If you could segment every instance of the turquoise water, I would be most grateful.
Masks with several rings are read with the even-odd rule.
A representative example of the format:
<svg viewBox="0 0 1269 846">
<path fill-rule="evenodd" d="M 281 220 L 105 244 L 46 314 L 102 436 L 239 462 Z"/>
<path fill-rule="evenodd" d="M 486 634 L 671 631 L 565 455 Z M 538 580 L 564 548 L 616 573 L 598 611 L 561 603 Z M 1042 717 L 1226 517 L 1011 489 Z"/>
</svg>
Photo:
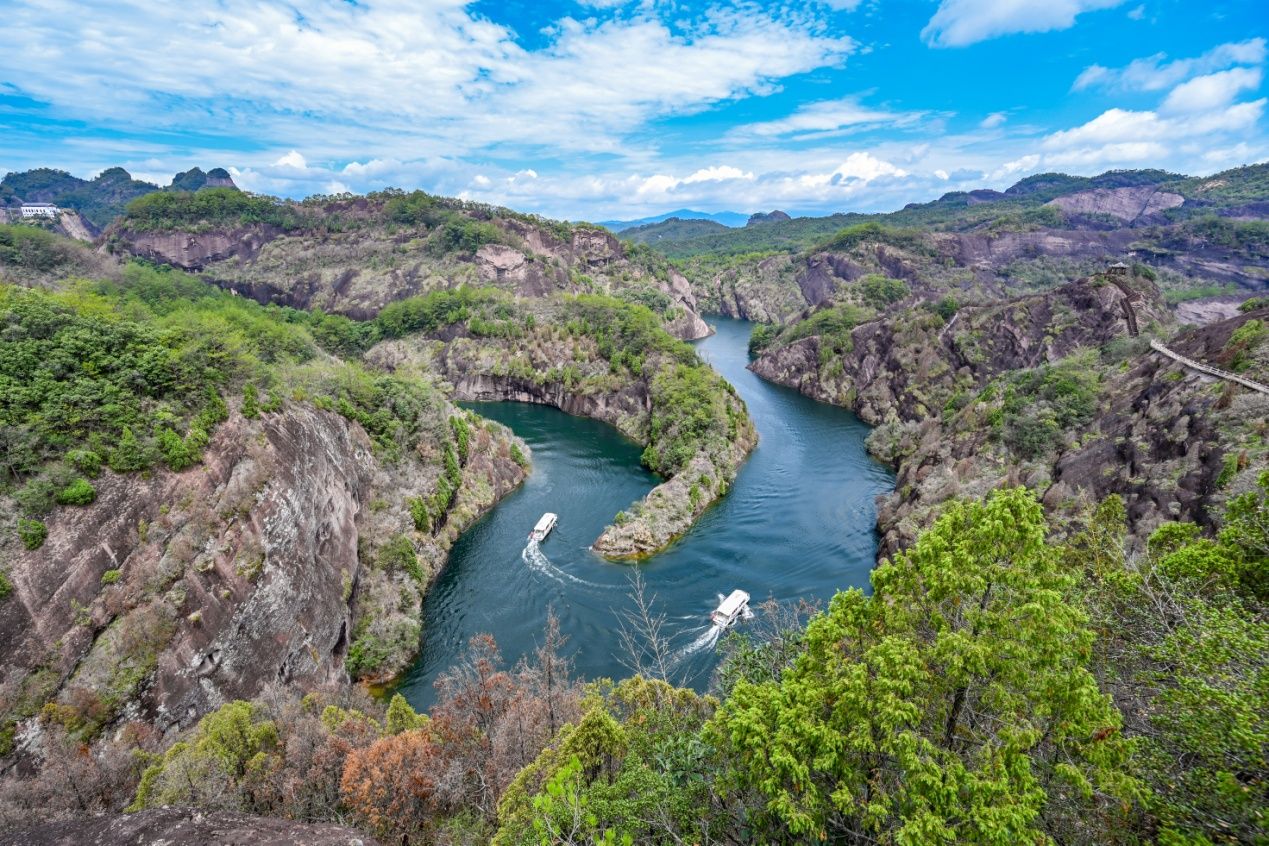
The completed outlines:
<svg viewBox="0 0 1269 846">
<path fill-rule="evenodd" d="M 829 599 L 838 589 L 866 585 L 876 552 L 874 497 L 893 489 L 893 474 L 868 456 L 863 444 L 869 429 L 847 411 L 810 400 L 795 392 L 763 381 L 747 370 L 750 323 L 713 317 L 717 334 L 696 344 L 699 351 L 735 387 L 746 402 L 761 439 L 727 496 L 710 508 L 688 534 L 668 550 L 639 565 L 676 651 L 675 681 L 704 689 L 717 660 L 707 614 L 735 587 L 750 592 L 754 604 L 766 600 Z M 540 643 L 548 609 L 555 609 L 577 672 L 587 678 L 626 676 L 618 638 L 619 612 L 630 607 L 630 565 L 608 563 L 587 549 L 614 515 L 653 488 L 658 480 L 639 466 L 640 447 L 606 425 L 538 405 L 489 402 L 469 407 L 510 427 L 533 447 L 533 470 L 528 480 L 459 538 L 446 569 L 425 600 L 423 653 L 400 689 L 417 709 L 431 706 L 435 678 L 454 663 L 472 635 L 492 633 L 509 665 Z M 545 510 L 559 513 L 559 525 L 538 550 L 526 550 L 526 534 Z"/>
</svg>

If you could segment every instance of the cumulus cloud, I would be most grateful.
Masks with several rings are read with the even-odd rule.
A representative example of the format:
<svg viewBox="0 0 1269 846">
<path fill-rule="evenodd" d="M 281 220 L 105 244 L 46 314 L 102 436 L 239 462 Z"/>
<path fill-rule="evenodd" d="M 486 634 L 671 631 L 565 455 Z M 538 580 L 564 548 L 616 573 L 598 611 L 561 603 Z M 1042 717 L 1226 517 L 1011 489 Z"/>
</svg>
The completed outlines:
<svg viewBox="0 0 1269 846">
<path fill-rule="evenodd" d="M 1260 65 L 1266 59 L 1266 39 L 1258 37 L 1249 40 L 1222 44 L 1197 57 L 1168 61 L 1165 53 L 1159 53 L 1135 60 L 1123 68 L 1114 69 L 1095 64 L 1085 69 L 1075 80 L 1073 90 L 1079 91 L 1094 87 L 1128 91 L 1163 91 L 1193 76 L 1211 73 L 1238 65 Z"/>
<path fill-rule="evenodd" d="M 1042 142 L 1046 164 L 1058 167 L 1087 167 L 1111 163 L 1158 164 L 1176 149 L 1197 151 L 1253 131 L 1264 112 L 1266 98 L 1236 103 L 1239 94 L 1259 88 L 1262 76 L 1259 68 L 1237 67 L 1193 77 L 1172 87 L 1156 110 L 1134 110 L 1112 108 L 1079 126 L 1049 134 Z M 1183 70 L 1186 75 L 1196 68 L 1211 66 L 1209 61 L 1192 60 Z M 1138 85 L 1153 84 L 1153 77 L 1138 74 L 1134 77 Z M 1243 56 L 1255 56 L 1255 49 L 1244 49 L 1249 42 L 1238 46 Z"/>
<path fill-rule="evenodd" d="M 1078 15 L 1091 11 L 1110 8 L 1121 4 L 1125 0 L 943 0 L 921 35 L 928 45 L 936 47 L 960 47 L 999 36 L 1016 33 L 1032 33 L 1063 29 L 1073 26 Z"/>
<path fill-rule="evenodd" d="M 1162 112 L 1175 112 L 1190 113 L 1221 108 L 1229 105 L 1241 91 L 1258 89 L 1261 82 L 1261 71 L 1257 68 L 1237 68 L 1194 78 L 1179 85 L 1168 94 L 1161 107 Z"/>
<path fill-rule="evenodd" d="M 292 150 L 274 162 L 274 165 L 278 167 L 287 167 L 297 169 L 305 169 L 307 165 L 306 159 L 297 150 Z"/>
</svg>

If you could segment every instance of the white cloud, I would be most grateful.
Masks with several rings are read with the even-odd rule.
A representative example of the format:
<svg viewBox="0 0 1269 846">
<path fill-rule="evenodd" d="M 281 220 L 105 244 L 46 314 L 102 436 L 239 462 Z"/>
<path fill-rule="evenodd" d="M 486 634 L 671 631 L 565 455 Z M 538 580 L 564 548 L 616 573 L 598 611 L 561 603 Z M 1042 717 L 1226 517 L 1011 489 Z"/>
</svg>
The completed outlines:
<svg viewBox="0 0 1269 846">
<path fill-rule="evenodd" d="M 593 19 L 557 21 L 543 47 L 526 50 L 510 30 L 479 15 L 466 0 L 293 3 L 282 0 L 198 0 L 160 4 L 123 0 L 89 21 L 73 0 L 13 0 L 5 5 L 4 37 L 24 49 L 0 51 L 0 77 L 34 100 L 49 104 L 51 116 L 133 131 L 187 131 L 192 126 L 207 127 L 207 132 L 279 146 L 304 138 L 308 156 L 339 160 L 366 156 L 387 159 L 465 155 L 495 147 L 605 153 L 623 153 L 629 135 L 656 118 L 695 112 L 725 101 L 770 92 L 787 76 L 840 65 L 857 47 L 848 36 L 831 35 L 811 11 L 741 6 L 662 20 L 660 6 L 640 6 Z M 55 64 L 57 75 L 36 69 Z"/>
<path fill-rule="evenodd" d="M 286 154 L 274 162 L 274 165 L 278 167 L 286 167 L 298 169 L 305 169 L 307 166 L 306 158 L 297 151 L 292 149 Z"/>
<path fill-rule="evenodd" d="M 792 114 L 785 118 L 743 125 L 732 131 L 734 137 L 754 136 L 768 138 L 781 137 L 808 138 L 845 129 L 871 127 L 883 125 L 894 126 L 912 125 L 922 116 L 919 112 L 894 112 L 862 106 L 854 96 L 835 100 L 815 102 L 801 106 Z"/>
<path fill-rule="evenodd" d="M 1243 90 L 1256 90 L 1260 85 L 1262 75 L 1260 69 L 1244 68 L 1236 68 L 1194 78 L 1177 86 L 1168 94 L 1161 107 L 1162 112 L 1183 112 L 1188 113 L 1227 107 Z"/>
<path fill-rule="evenodd" d="M 1208 74 L 1237 65 L 1260 65 L 1266 59 L 1266 39 L 1258 37 L 1243 41 L 1222 44 L 1197 57 L 1167 61 L 1166 54 L 1161 53 L 1135 60 L 1124 68 L 1114 69 L 1095 64 L 1085 69 L 1076 79 L 1072 89 L 1077 91 L 1096 86 L 1128 91 L 1163 91 L 1195 75 Z"/>
<path fill-rule="evenodd" d="M 1099 146 L 1083 147 L 1050 154 L 1045 158 L 1046 166 L 1087 169 L 1104 167 L 1110 165 L 1149 162 L 1157 162 L 1169 153 L 1168 148 L 1159 142 L 1144 141 L 1110 143 Z"/>
<path fill-rule="evenodd" d="M 995 37 L 1015 33 L 1034 33 L 1068 28 L 1074 25 L 1076 17 L 1085 12 L 1110 8 L 1121 4 L 1124 0 L 942 0 L 941 4 L 921 34 L 928 45 L 938 47 L 955 47 L 964 46 Z"/>
<path fill-rule="evenodd" d="M 980 128 L 987 129 L 994 129 L 1004 124 L 1007 120 L 1006 114 L 1002 112 L 995 112 L 984 118 L 979 124 Z"/>
<path fill-rule="evenodd" d="M 737 179 L 752 180 L 755 175 L 751 172 L 747 172 L 735 167 L 723 165 L 725 166 L 714 166 L 698 170 L 681 181 L 685 184 L 690 184 L 700 182 L 718 182 Z"/>
</svg>

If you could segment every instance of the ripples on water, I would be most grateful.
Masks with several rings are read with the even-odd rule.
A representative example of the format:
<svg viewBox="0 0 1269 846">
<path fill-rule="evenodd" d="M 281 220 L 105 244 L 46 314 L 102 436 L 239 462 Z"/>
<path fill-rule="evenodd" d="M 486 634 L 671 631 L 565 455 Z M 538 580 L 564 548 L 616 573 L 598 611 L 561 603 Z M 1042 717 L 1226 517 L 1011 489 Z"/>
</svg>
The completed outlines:
<svg viewBox="0 0 1269 846">
<path fill-rule="evenodd" d="M 746 369 L 749 323 L 714 318 L 718 333 L 696 345 L 703 356 L 739 390 L 758 429 L 761 442 L 741 471 L 730 493 L 706 512 L 694 528 L 671 549 L 639 565 L 677 649 L 679 681 L 703 688 L 717 659 L 714 647 L 721 633 L 707 620 L 720 595 L 738 587 L 749 592 L 755 605 L 765 600 L 829 599 L 838 589 L 866 585 L 876 551 L 874 496 L 893 489 L 893 474 L 868 456 L 863 446 L 868 429 L 851 414 L 760 380 Z M 626 676 L 618 655 L 618 614 L 629 607 L 630 565 L 606 563 L 587 549 L 615 513 L 644 495 L 658 480 L 639 466 L 640 447 L 605 425 L 542 406 L 493 402 L 471 408 L 514 429 L 533 449 L 533 470 L 527 482 L 462 535 L 424 605 L 424 649 L 401 689 L 416 708 L 428 708 L 434 699 L 433 682 L 460 654 L 470 636 L 492 632 L 509 664 L 531 651 L 541 636 L 548 608 L 557 613 L 578 673 L 588 678 Z M 541 545 L 528 545 L 527 533 L 545 510 L 559 513 L 559 525 Z"/>
</svg>

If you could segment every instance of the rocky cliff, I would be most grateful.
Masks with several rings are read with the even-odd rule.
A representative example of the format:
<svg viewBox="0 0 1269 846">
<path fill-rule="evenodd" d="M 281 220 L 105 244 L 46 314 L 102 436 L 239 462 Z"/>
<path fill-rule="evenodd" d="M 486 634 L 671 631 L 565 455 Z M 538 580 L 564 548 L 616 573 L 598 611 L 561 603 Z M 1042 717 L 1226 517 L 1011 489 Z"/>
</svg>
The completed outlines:
<svg viewBox="0 0 1269 846">
<path fill-rule="evenodd" d="M 141 720 L 164 731 L 185 727 L 228 700 L 253 697 L 271 682 L 307 688 L 348 681 L 347 657 L 360 637 L 370 637 L 381 618 L 416 615 L 425 585 L 438 572 L 457 532 L 523 479 L 523 469 L 511 457 L 509 432 L 492 424 L 478 425 L 444 527 L 428 532 L 414 531 L 407 494 L 435 488 L 440 455 L 382 462 L 362 426 L 339 415 L 296 403 L 252 421 L 235 414 L 217 429 L 200 465 L 179 473 L 160 469 L 144 476 L 105 473 L 95 481 L 96 501 L 87 506 L 58 509 L 46 519 L 48 537 L 38 550 L 23 550 L 10 530 L 3 533 L 12 595 L 0 602 L 0 639 L 11 646 L 3 658 L 0 702 L 9 740 L 34 753 L 40 746 L 38 711 L 86 739 L 119 722 Z M 401 571 L 384 565 L 381 550 L 392 536 L 407 538 L 405 550 L 418 563 Z M 416 638 L 380 670 L 399 671 L 419 644 Z"/>
<path fill-rule="evenodd" d="M 1030 368 L 1064 358 L 1081 347 L 1095 347 L 1128 334 L 1128 308 L 1140 326 L 1170 321 L 1158 291 L 1147 279 L 1132 280 L 1127 292 L 1099 275 L 1071 283 L 1048 293 L 1015 298 L 983 306 L 963 307 L 948 321 L 930 310 L 904 308 L 851 330 L 848 350 L 839 357 L 824 349 L 823 338 L 814 335 L 783 345 L 779 339 L 749 367 L 765 379 L 792 387 L 820 401 L 851 407 L 866 422 L 874 426 L 893 416 L 914 420 L 937 412 L 955 390 L 973 390 L 1003 372 Z"/>
<path fill-rule="evenodd" d="M 1139 539 L 1162 520 L 1181 518 L 1204 522 L 1225 493 L 1246 485 L 1265 458 L 1257 445 L 1269 410 L 1269 397 L 1212 382 L 1150 352 L 1145 337 L 1132 337 L 1126 314 L 1131 309 L 1142 334 L 1170 334 L 1168 314 L 1148 280 L 1129 279 L 1124 289 L 1100 277 L 1078 281 L 1053 292 L 960 311 L 950 323 L 933 312 L 918 310 L 859 325 L 850 334 L 849 349 L 839 354 L 816 335 L 782 345 L 778 339 L 751 367 L 757 374 L 822 400 L 851 408 L 878 428 L 869 442 L 875 453 L 898 468 L 896 491 L 878 510 L 885 552 L 909 543 L 939 504 L 953 496 L 976 496 L 1000 484 L 1025 484 L 1042 492 L 1047 507 L 1060 510 L 1116 492 L 1125 496 L 1131 523 Z M 1252 313 L 1179 337 L 1174 344 L 1220 366 L 1240 326 L 1258 317 Z M 1245 361 L 1253 368 L 1269 366 L 1269 352 L 1258 339 Z"/>
<path fill-rule="evenodd" d="M 306 309 L 316 308 L 360 319 L 372 317 L 389 302 L 462 284 L 495 286 L 523 297 L 538 297 L 556 293 L 603 292 L 647 305 L 662 315 L 667 327 L 676 337 L 690 340 L 706 336 L 710 330 L 699 316 L 695 294 L 684 276 L 647 250 L 632 253 L 609 232 L 595 227 L 558 224 L 502 210 L 447 201 L 446 216 L 400 222 L 394 216 L 391 198 L 346 199 L 296 205 L 286 225 L 224 221 L 156 228 L 125 218 L 105 236 L 108 248 L 199 273 L 207 280 L 256 300 Z"/>
<path fill-rule="evenodd" d="M 1062 199 L 1092 215 L 1134 214 L 1135 227 L 1038 227 L 1023 231 L 940 231 L 892 230 L 864 225 L 823 247 L 798 254 L 780 254 L 726 263 L 720 268 L 704 260 L 685 263 L 703 310 L 761 322 L 782 323 L 809 307 L 840 301 L 855 280 L 872 273 L 900 279 L 927 296 L 950 295 L 967 302 L 986 302 L 1050 287 L 1067 279 L 1100 271 L 1110 259 L 1133 254 L 1154 268 L 1161 284 L 1179 291 L 1220 283 L 1251 293 L 1264 290 L 1269 273 L 1269 257 L 1255 232 L 1239 233 L 1232 222 L 1215 223 L 1210 233 L 1200 225 L 1148 225 L 1176 196 L 1154 192 L 1143 198 L 1141 189 L 1117 189 L 1136 193 L 1116 197 L 1073 195 Z"/>
</svg>

